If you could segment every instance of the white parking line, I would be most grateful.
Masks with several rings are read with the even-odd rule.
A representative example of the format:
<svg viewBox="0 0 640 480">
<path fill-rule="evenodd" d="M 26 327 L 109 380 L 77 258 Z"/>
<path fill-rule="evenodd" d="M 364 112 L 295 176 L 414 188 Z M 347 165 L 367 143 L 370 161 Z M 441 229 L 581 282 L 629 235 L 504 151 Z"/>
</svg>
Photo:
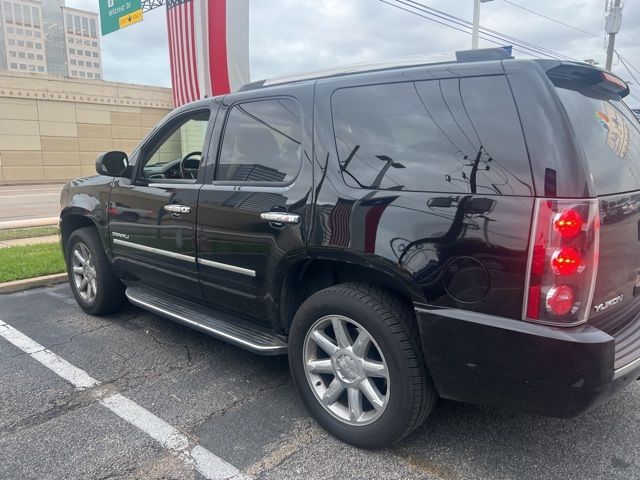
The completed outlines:
<svg viewBox="0 0 640 480">
<path fill-rule="evenodd" d="M 120 394 L 116 393 L 101 399 L 99 403 L 121 418 L 144 432 L 178 457 L 191 468 L 195 469 L 206 478 L 210 480 L 226 480 L 232 478 L 238 480 L 249 480 L 237 468 L 221 459 L 205 448 L 197 444 L 190 449 L 190 443 L 188 437 L 166 422 L 135 402 Z M 100 386 L 101 382 L 93 378 L 85 371 L 73 365 L 13 327 L 0 320 L 0 335 L 15 346 L 70 383 L 79 390 Z"/>
</svg>

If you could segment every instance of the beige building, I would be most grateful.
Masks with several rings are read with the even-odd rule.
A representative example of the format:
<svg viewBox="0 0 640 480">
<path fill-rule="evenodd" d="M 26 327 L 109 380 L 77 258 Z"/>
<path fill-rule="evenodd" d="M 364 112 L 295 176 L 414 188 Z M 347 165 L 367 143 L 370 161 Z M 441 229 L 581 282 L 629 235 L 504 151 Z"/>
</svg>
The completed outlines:
<svg viewBox="0 0 640 480">
<path fill-rule="evenodd" d="M 95 175 L 95 157 L 103 151 L 114 150 L 132 151 L 146 133 L 165 115 L 172 109 L 171 89 L 83 79 L 69 79 L 26 73 L 0 72 L 0 184 L 59 182 L 82 176 Z"/>
<path fill-rule="evenodd" d="M 97 27 L 98 15 L 94 13 L 64 7 L 62 10 L 64 17 L 65 40 L 66 56 L 68 64 L 68 76 L 74 77 L 94 79 L 98 79 L 102 78 L 102 66 L 100 50 L 100 41 Z"/>
<path fill-rule="evenodd" d="M 13 71 L 41 73 L 47 73 L 42 23 L 42 13 L 40 1 L 32 0 L 2 0 L 2 25 L 4 41 L 4 52 L 6 52 L 6 68 Z"/>
</svg>

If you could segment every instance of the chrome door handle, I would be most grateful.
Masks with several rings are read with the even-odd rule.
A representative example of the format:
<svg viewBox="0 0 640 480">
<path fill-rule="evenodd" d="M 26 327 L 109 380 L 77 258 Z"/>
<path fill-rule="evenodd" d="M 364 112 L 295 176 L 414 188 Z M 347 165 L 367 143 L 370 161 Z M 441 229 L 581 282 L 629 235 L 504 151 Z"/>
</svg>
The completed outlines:
<svg viewBox="0 0 640 480">
<path fill-rule="evenodd" d="M 169 204 L 171 205 L 166 205 L 164 206 L 164 210 L 165 210 L 172 213 L 182 214 L 186 214 L 190 213 L 191 209 L 191 207 L 177 204 Z"/>
<path fill-rule="evenodd" d="M 281 212 L 267 212 L 265 213 L 261 213 L 260 216 L 261 219 L 269 222 L 285 224 L 297 224 L 300 220 L 300 216 L 297 214 L 292 214 Z"/>
</svg>

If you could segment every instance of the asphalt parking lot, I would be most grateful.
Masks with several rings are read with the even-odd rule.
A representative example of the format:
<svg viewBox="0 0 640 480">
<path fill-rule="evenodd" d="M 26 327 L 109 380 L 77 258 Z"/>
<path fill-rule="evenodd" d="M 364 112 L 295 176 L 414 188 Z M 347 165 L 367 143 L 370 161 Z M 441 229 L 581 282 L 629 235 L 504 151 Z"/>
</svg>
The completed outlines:
<svg viewBox="0 0 640 480">
<path fill-rule="evenodd" d="M 0 329 L 6 331 L 0 340 L 0 479 L 140 479 L 226 478 L 309 479 L 381 478 L 388 479 L 640 479 L 640 381 L 606 405 L 576 420 L 548 419 L 442 401 L 422 428 L 393 448 L 372 452 L 355 449 L 337 441 L 316 426 L 301 407 L 290 380 L 286 358 L 257 356 L 131 306 L 116 315 L 99 318 L 87 316 L 77 307 L 67 285 L 0 296 Z M 96 383 L 81 389 L 61 377 L 53 371 L 76 368 Z M 41 348 L 20 348 L 6 339 L 8 328 L 20 342 L 35 342 L 52 352 L 42 364 Z M 200 469 L 196 452 L 205 452 L 205 467 Z"/>
</svg>

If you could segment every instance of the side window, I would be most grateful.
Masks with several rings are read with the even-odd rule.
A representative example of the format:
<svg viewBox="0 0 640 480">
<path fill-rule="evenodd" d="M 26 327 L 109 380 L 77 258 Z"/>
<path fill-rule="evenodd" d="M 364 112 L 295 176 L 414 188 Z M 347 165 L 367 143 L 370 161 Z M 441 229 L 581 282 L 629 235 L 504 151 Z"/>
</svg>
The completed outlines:
<svg viewBox="0 0 640 480">
<path fill-rule="evenodd" d="M 336 143 L 342 176 L 348 185 L 361 188 L 458 193 L 474 193 L 508 195 L 533 195 L 531 176 L 525 144 L 514 102 L 505 78 L 493 76 L 353 87 L 337 90 L 332 97 L 332 110 Z"/>
<path fill-rule="evenodd" d="M 302 156 L 302 131 L 300 107 L 294 100 L 287 98 L 280 98 L 242 103 L 233 106 L 228 115 L 221 147 L 216 178 L 219 181 L 288 183 L 295 178 L 300 168 Z"/>
<path fill-rule="evenodd" d="M 152 179 L 196 179 L 200 164 L 204 142 L 209 122 L 210 112 L 208 110 L 198 112 L 193 115 L 182 119 L 175 125 L 164 133 L 161 131 L 158 138 L 154 139 L 151 147 L 147 149 L 143 169 L 145 178 Z"/>
</svg>

